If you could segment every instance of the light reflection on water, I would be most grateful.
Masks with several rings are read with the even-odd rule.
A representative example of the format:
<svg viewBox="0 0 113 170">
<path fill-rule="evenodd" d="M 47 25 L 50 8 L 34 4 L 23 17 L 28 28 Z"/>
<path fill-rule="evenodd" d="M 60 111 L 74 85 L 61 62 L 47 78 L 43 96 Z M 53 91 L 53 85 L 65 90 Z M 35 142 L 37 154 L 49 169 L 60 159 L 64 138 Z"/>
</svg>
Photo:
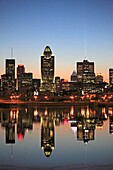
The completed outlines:
<svg viewBox="0 0 113 170">
<path fill-rule="evenodd" d="M 96 108 L 87 106 L 75 107 L 77 106 L 71 106 L 69 107 L 62 107 L 58 108 L 52 107 L 42 107 L 44 108 L 30 107 L 26 108 L 22 107 L 18 108 L 14 107 L 5 109 L 1 108 L 0 113 L 0 165 L 8 165 L 41 166 L 59 166 L 63 165 L 86 164 L 113 164 L 113 127 L 113 107 L 108 108 L 100 107 Z"/>
</svg>

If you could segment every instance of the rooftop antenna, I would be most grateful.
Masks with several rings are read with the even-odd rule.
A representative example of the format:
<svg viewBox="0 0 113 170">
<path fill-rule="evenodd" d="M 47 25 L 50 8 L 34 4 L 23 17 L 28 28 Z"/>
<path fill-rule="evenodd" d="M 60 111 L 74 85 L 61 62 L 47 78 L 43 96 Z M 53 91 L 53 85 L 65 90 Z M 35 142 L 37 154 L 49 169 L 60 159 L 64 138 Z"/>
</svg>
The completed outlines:
<svg viewBox="0 0 113 170">
<path fill-rule="evenodd" d="M 11 59 L 13 59 L 13 48 L 11 48 Z"/>
</svg>

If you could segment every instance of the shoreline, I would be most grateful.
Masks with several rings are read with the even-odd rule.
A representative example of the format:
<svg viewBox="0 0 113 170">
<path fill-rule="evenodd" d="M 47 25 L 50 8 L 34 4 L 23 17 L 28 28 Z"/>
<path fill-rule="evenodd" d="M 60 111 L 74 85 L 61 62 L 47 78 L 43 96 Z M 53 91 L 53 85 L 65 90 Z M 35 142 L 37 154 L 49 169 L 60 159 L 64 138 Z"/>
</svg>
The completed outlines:
<svg viewBox="0 0 113 170">
<path fill-rule="evenodd" d="M 113 102 L 108 102 L 94 101 L 95 102 L 89 101 L 72 101 L 64 102 L 58 101 L 60 102 L 43 101 L 28 101 L 12 100 L 0 100 L 0 107 L 3 106 L 13 105 L 20 106 L 25 106 L 23 105 L 28 106 L 54 106 L 52 107 L 57 106 L 82 106 L 80 105 L 84 106 L 88 106 L 101 107 L 101 106 L 106 107 L 111 107 L 109 106 L 113 107 Z"/>
</svg>

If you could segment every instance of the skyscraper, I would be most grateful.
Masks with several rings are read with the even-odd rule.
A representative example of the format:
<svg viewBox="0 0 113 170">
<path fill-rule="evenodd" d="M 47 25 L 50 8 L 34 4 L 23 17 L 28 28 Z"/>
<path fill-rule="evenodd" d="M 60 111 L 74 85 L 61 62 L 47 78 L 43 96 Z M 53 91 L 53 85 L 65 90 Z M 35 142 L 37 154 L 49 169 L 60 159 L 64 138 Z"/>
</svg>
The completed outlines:
<svg viewBox="0 0 113 170">
<path fill-rule="evenodd" d="M 45 91 L 50 91 L 52 90 L 52 86 L 54 78 L 54 57 L 51 50 L 49 46 L 46 46 L 45 50 L 44 51 L 42 56 L 41 57 L 41 70 L 42 86 L 42 90 Z"/>
<path fill-rule="evenodd" d="M 92 83 L 90 82 L 94 83 L 95 81 L 94 65 L 94 62 L 90 62 L 87 60 L 83 60 L 83 62 L 77 62 L 77 76 L 78 82 L 88 83 Z"/>
</svg>

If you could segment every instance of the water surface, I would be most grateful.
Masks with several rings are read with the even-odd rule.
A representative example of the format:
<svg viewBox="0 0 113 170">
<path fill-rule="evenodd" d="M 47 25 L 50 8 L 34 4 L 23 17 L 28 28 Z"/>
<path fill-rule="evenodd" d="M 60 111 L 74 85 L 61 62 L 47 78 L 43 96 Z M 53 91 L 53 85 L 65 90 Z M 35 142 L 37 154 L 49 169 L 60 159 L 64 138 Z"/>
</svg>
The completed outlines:
<svg viewBox="0 0 113 170">
<path fill-rule="evenodd" d="M 113 107 L 106 108 L 102 107 L 96 108 L 87 106 L 83 106 L 77 107 L 78 106 L 62 107 L 46 107 L 46 106 L 42 108 L 38 107 L 18 107 L 0 108 L 0 165 L 5 165 L 28 166 L 54 166 L 77 165 L 85 165 L 89 164 L 94 165 L 109 165 L 113 164 Z"/>
</svg>

